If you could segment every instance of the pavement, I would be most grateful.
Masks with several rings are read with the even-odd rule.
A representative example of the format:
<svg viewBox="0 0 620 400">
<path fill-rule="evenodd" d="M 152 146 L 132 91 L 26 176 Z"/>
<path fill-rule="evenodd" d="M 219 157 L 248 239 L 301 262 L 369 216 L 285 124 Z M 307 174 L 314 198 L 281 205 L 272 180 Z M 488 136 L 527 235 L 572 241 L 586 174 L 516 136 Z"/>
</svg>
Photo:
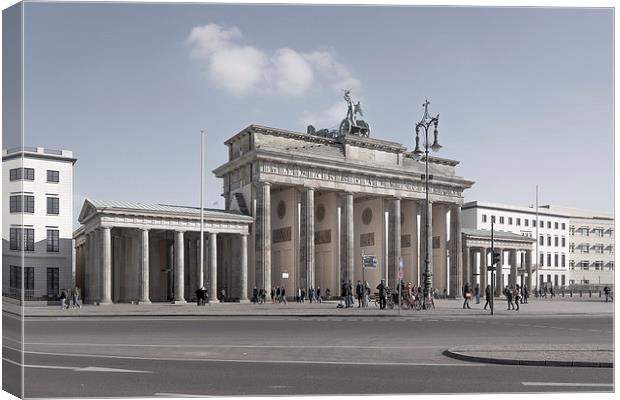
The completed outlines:
<svg viewBox="0 0 620 400">
<path fill-rule="evenodd" d="M 261 305 L 227 303 L 198 307 L 194 304 L 178 305 L 173 304 L 88 306 L 79 309 L 61 310 L 57 307 L 25 307 L 23 354 L 20 330 L 21 321 L 3 301 L 3 382 L 7 385 L 24 369 L 26 397 L 65 397 L 192 396 L 337 394 L 468 393 L 498 392 L 613 391 L 613 368 L 606 368 L 613 359 L 613 303 L 591 300 L 532 299 L 518 311 L 508 311 L 497 302 L 494 316 L 474 302 L 470 310 L 462 310 L 462 300 L 436 300 L 436 310 L 425 311 L 362 309 L 336 309 L 336 303 L 309 304 Z M 14 304 L 13 312 L 22 309 Z M 495 377 L 488 381 L 489 372 Z"/>
</svg>

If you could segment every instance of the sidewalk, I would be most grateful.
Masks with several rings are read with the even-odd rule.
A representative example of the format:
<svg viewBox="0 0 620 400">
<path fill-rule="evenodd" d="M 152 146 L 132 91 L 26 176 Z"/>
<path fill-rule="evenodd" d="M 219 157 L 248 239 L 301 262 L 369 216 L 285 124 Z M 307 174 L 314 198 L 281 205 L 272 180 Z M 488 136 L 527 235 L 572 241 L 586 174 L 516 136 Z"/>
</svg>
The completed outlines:
<svg viewBox="0 0 620 400">
<path fill-rule="evenodd" d="M 3 311 L 17 315 L 24 315 L 28 317 L 57 317 L 152 316 L 253 316 L 346 317 L 395 317 L 399 315 L 398 310 L 381 310 L 373 304 L 368 308 L 336 309 L 337 301 L 318 303 L 300 303 L 290 302 L 286 304 L 214 303 L 199 307 L 194 303 L 181 304 L 157 303 L 138 305 L 121 303 L 102 306 L 86 305 L 79 309 L 60 309 L 57 305 L 45 306 L 27 306 L 22 308 L 15 300 L 3 297 L 2 307 Z M 580 301 L 556 299 L 530 299 L 530 303 L 521 305 L 520 311 L 506 311 L 506 302 L 496 299 L 496 309 L 494 317 L 514 317 L 518 315 L 537 315 L 541 316 L 574 315 L 613 314 L 613 302 L 606 303 L 602 300 L 593 299 Z M 460 317 L 470 317 L 489 315 L 489 310 L 483 310 L 483 301 L 479 304 L 472 304 L 472 309 L 462 310 L 462 300 L 448 300 L 435 300 L 436 309 L 427 311 L 401 310 L 401 317 L 427 317 L 431 316 Z"/>
<path fill-rule="evenodd" d="M 574 345 L 530 345 L 496 346 L 482 346 L 476 345 L 460 346 L 448 349 L 444 352 L 445 356 L 467 361 L 513 365 L 547 366 L 562 367 L 586 367 L 613 368 L 614 354 L 611 346 L 590 345 L 586 344 Z"/>
</svg>

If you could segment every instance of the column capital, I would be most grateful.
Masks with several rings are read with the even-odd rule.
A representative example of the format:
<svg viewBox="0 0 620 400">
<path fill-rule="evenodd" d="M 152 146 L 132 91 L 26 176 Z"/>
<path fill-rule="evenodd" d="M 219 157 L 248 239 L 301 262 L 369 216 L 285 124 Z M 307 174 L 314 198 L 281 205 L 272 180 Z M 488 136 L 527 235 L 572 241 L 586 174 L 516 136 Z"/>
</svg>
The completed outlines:
<svg viewBox="0 0 620 400">
<path fill-rule="evenodd" d="M 147 232 L 151 230 L 151 228 L 139 227 L 141 228 L 137 228 L 141 231 L 147 231 Z"/>
<path fill-rule="evenodd" d="M 259 186 L 271 186 L 271 182 L 265 181 L 258 181 L 255 183 Z"/>
</svg>

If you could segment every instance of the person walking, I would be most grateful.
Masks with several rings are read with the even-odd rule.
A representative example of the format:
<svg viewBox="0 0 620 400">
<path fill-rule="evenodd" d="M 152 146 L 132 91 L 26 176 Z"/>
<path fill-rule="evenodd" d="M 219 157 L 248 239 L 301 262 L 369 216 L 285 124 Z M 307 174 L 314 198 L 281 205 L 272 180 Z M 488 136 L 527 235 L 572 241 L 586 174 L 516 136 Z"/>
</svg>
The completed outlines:
<svg viewBox="0 0 620 400">
<path fill-rule="evenodd" d="M 275 304 L 275 296 L 276 294 L 275 289 L 276 288 L 272 287 L 270 292 L 270 296 L 271 298 L 272 304 Z"/>
<path fill-rule="evenodd" d="M 61 291 L 60 298 L 60 305 L 63 310 L 66 308 L 66 303 L 67 295 L 65 290 L 64 287 Z"/>
<path fill-rule="evenodd" d="M 527 304 L 528 303 L 529 293 L 529 289 L 527 285 L 523 285 L 522 289 L 523 293 L 523 304 Z"/>
<path fill-rule="evenodd" d="M 469 284 L 470 283 L 466 283 L 464 289 L 463 287 L 463 292 L 464 302 L 462 308 L 465 309 L 471 309 L 469 302 L 471 298 L 471 290 Z"/>
<path fill-rule="evenodd" d="M 79 286 L 76 285 L 73 290 L 74 302 L 75 307 L 80 308 L 81 308 L 81 291 L 79 287 Z"/>
<path fill-rule="evenodd" d="M 284 285 L 281 289 L 281 301 L 285 304 L 287 304 L 286 297 L 286 293 Z"/>
<path fill-rule="evenodd" d="M 349 303 L 350 307 L 353 307 L 354 302 L 353 297 L 353 288 L 351 280 L 349 280 L 347 286 L 347 294 L 349 299 Z"/>
<path fill-rule="evenodd" d="M 316 298 L 318 303 L 322 303 L 321 292 L 321 288 L 319 287 L 321 286 L 317 287 L 316 292 Z"/>
<path fill-rule="evenodd" d="M 609 300 L 610 288 L 606 285 L 603 290 L 605 294 L 605 301 L 608 302 Z"/>
<path fill-rule="evenodd" d="M 252 296 L 252 302 L 253 304 L 257 304 L 258 300 L 258 290 L 256 286 L 253 287 Z"/>
<path fill-rule="evenodd" d="M 485 290 L 485 299 L 486 301 L 484 306 L 484 310 L 486 310 L 487 306 L 488 306 L 492 308 L 491 299 L 491 286 L 489 285 L 488 284 Z"/>
<path fill-rule="evenodd" d="M 509 310 L 514 309 L 512 291 L 507 285 L 504 290 L 504 294 L 506 298 L 508 307 L 507 310 Z"/>
<path fill-rule="evenodd" d="M 277 286 L 276 289 L 276 303 L 281 303 L 281 290 L 279 286 Z"/>
<path fill-rule="evenodd" d="M 364 284 L 364 296 L 363 307 L 366 308 L 369 306 L 369 297 L 370 299 L 371 290 L 367 281 L 365 281 Z"/>
<path fill-rule="evenodd" d="M 519 285 L 517 284 L 513 291 L 514 303 L 514 304 L 516 307 L 515 311 L 519 311 L 519 303 L 521 298 L 521 294 Z"/>
<path fill-rule="evenodd" d="M 381 280 L 380 284 L 375 288 L 379 291 L 380 309 L 385 309 L 386 307 L 386 303 L 387 289 L 385 285 L 384 279 L 381 279 Z"/>
<path fill-rule="evenodd" d="M 475 296 L 476 300 L 476 304 L 480 304 L 480 287 L 479 283 L 476 283 L 476 285 L 474 291 Z"/>
<path fill-rule="evenodd" d="M 356 297 L 358 301 L 358 308 L 361 308 L 362 306 L 363 288 L 362 284 L 360 280 L 358 280 L 356 286 L 355 291 Z"/>
</svg>

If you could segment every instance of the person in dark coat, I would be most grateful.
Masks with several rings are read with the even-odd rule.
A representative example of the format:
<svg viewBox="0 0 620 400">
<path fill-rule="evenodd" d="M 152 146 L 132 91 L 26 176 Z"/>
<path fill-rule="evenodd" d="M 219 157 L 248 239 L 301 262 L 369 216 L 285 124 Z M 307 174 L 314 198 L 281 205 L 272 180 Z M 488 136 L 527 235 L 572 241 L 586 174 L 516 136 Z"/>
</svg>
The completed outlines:
<svg viewBox="0 0 620 400">
<path fill-rule="evenodd" d="M 463 293 L 464 301 L 462 308 L 465 309 L 471 309 L 469 302 L 471 298 L 471 289 L 468 282 L 463 289 Z"/>
<path fill-rule="evenodd" d="M 387 289 L 385 285 L 385 283 L 383 279 L 382 278 L 380 284 L 375 288 L 377 289 L 379 293 L 380 305 L 380 309 L 385 309 L 386 307 L 386 303 Z"/>
<path fill-rule="evenodd" d="M 199 287 L 195 292 L 196 296 L 197 306 L 199 306 L 203 305 L 204 301 L 204 289 L 203 287 Z"/>
<path fill-rule="evenodd" d="M 485 303 L 484 308 L 486 311 L 487 306 L 492 307 L 491 302 L 491 285 L 487 285 L 485 291 L 485 298 L 486 302 Z"/>
<path fill-rule="evenodd" d="M 286 294 L 285 289 L 283 286 L 280 291 L 281 299 L 281 303 L 282 301 L 285 305 L 286 303 Z"/>
<path fill-rule="evenodd" d="M 360 308 L 362 307 L 363 289 L 364 291 L 363 286 L 360 280 L 358 280 L 356 286 L 355 290 L 356 296 L 358 300 L 358 308 Z"/>
<path fill-rule="evenodd" d="M 253 304 L 256 304 L 258 301 L 258 289 L 254 286 L 252 294 L 252 300 Z"/>
<path fill-rule="evenodd" d="M 474 294 L 476 299 L 476 304 L 479 304 L 480 302 L 480 285 L 477 283 L 474 290 Z"/>
</svg>

